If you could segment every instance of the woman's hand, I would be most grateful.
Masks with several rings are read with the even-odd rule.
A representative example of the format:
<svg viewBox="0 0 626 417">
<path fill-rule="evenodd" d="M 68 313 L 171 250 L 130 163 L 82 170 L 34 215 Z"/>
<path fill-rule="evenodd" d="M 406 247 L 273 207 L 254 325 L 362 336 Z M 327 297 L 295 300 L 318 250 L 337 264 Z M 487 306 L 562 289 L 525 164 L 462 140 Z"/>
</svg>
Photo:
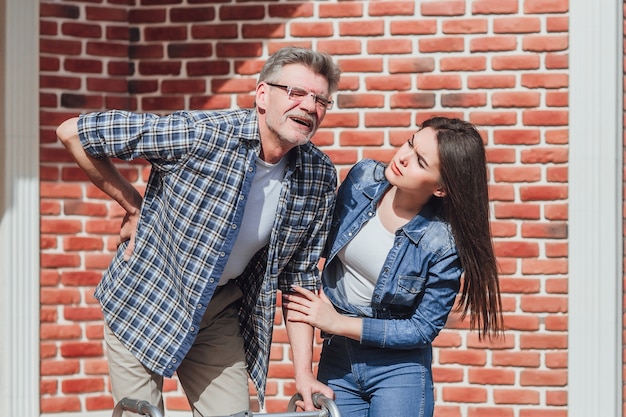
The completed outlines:
<svg viewBox="0 0 626 417">
<path fill-rule="evenodd" d="M 313 292 L 298 286 L 292 286 L 293 293 L 283 294 L 283 307 L 299 314 L 291 314 L 288 320 L 296 322 L 303 322 L 327 332 L 334 333 L 337 329 L 336 323 L 344 317 L 338 313 L 330 301 L 321 290 L 319 296 Z"/>
</svg>

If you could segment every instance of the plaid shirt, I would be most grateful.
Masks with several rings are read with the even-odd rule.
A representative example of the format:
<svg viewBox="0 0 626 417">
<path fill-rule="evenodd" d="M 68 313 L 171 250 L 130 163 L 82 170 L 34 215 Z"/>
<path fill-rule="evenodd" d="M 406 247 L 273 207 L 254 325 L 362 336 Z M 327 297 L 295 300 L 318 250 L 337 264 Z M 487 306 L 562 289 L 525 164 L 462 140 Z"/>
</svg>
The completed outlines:
<svg viewBox="0 0 626 417">
<path fill-rule="evenodd" d="M 152 167 L 141 210 L 134 251 L 128 263 L 121 258 L 126 244 L 121 245 L 94 294 L 100 302 L 106 322 L 126 347 L 150 370 L 168 377 L 172 376 L 194 342 L 202 316 L 215 290 L 237 236 L 260 149 L 257 110 L 236 110 L 223 112 L 183 111 L 164 116 L 114 111 L 82 115 L 79 120 L 79 135 L 85 150 L 94 157 L 114 157 L 124 160 L 142 158 L 150 162 Z M 255 255 L 238 280 L 244 294 L 240 316 L 249 373 L 263 404 L 277 294 L 277 290 L 288 291 L 293 283 L 313 290 L 319 287 L 318 263 L 330 225 L 337 179 L 331 160 L 312 144 L 308 143 L 291 150 L 269 245 Z"/>
</svg>

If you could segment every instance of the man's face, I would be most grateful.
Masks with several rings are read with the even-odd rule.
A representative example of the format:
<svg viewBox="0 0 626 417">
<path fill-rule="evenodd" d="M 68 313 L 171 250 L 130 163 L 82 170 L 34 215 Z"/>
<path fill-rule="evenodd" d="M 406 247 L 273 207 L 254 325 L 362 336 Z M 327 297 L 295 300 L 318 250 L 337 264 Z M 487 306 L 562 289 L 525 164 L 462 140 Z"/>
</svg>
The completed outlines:
<svg viewBox="0 0 626 417">
<path fill-rule="evenodd" d="M 323 103 L 329 96 L 329 86 L 325 77 L 314 72 L 301 64 L 291 64 L 283 67 L 277 80 L 258 83 L 256 94 L 256 104 L 258 109 L 262 135 L 266 134 L 271 137 L 262 138 L 263 141 L 269 140 L 282 147 L 289 149 L 305 143 L 310 140 L 317 130 L 326 114 L 327 108 Z"/>
</svg>

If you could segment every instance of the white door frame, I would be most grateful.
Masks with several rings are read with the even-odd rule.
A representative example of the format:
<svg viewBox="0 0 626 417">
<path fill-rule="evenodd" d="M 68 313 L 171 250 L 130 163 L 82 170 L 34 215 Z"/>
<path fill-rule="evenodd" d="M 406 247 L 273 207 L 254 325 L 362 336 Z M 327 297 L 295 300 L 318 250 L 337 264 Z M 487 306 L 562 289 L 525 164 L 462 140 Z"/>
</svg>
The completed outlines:
<svg viewBox="0 0 626 417">
<path fill-rule="evenodd" d="M 609 416 L 622 416 L 622 392 L 623 379 L 622 340 L 623 328 L 622 317 L 624 242 L 623 225 L 623 156 L 624 148 L 623 29 L 624 0 L 570 0 L 570 38 L 569 211 L 568 234 L 569 252 L 569 321 L 568 338 L 569 364 L 568 417 Z"/>
<path fill-rule="evenodd" d="M 39 416 L 39 359 L 39 324 L 40 241 L 39 224 L 40 218 L 39 179 L 39 0 L 0 0 L 3 22 L 0 40 L 3 44 L 4 55 L 0 57 L 0 89 L 3 100 L 0 106 L 0 160 L 2 164 L 2 175 L 0 182 L 0 286 L 1 290 L 0 331 L 0 415 L 31 417 Z"/>
</svg>

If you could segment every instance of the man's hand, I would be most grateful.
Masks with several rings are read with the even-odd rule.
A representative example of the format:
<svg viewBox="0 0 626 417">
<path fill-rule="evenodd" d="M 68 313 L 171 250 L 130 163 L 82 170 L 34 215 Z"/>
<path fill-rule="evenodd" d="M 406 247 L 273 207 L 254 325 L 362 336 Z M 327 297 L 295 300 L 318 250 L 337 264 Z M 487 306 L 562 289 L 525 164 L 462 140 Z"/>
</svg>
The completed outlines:
<svg viewBox="0 0 626 417">
<path fill-rule="evenodd" d="M 135 238 L 139 216 L 139 210 L 133 214 L 127 212 L 124 217 L 122 221 L 119 238 L 119 245 L 126 241 L 129 241 L 124 253 L 123 258 L 125 261 L 129 261 L 131 256 L 134 249 L 135 242 Z"/>
</svg>

